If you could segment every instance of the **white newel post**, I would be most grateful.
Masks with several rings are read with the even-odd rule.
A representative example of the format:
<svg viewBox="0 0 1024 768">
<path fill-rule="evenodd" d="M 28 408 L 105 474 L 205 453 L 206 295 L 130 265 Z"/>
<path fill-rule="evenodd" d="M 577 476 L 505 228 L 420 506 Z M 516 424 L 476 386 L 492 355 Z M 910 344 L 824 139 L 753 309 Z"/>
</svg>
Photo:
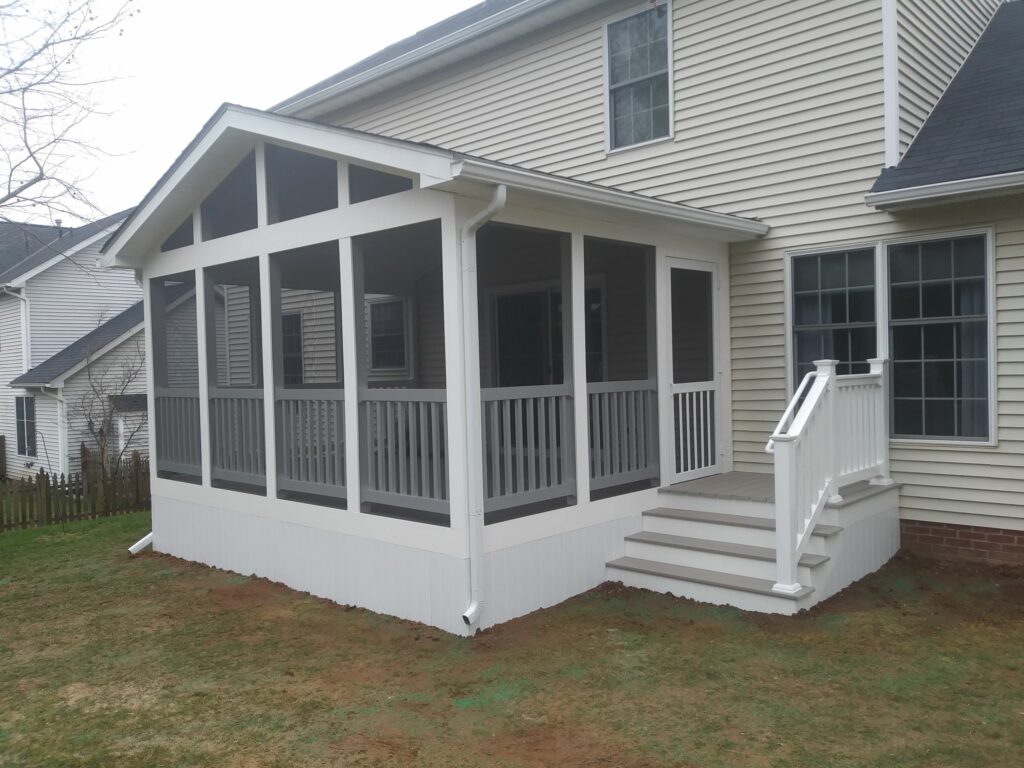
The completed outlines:
<svg viewBox="0 0 1024 768">
<path fill-rule="evenodd" d="M 884 486 L 892 485 L 893 481 L 890 475 L 889 440 L 889 412 L 890 404 L 888 390 L 887 361 L 882 358 L 873 358 L 868 361 L 870 365 L 870 373 L 878 377 L 878 394 L 875 405 L 875 432 L 878 443 L 875 449 L 879 451 L 879 472 L 878 477 L 872 479 L 869 484 Z"/>
<path fill-rule="evenodd" d="M 794 452 L 796 444 L 793 437 L 786 434 L 774 437 L 776 532 L 776 552 L 777 576 L 773 591 L 785 594 L 794 594 L 802 588 L 798 581 L 796 544 L 798 512 L 796 508 L 795 490 L 797 477 Z"/>
<path fill-rule="evenodd" d="M 590 473 L 588 404 L 586 358 L 585 277 L 585 242 L 582 233 L 572 233 L 571 238 L 570 263 L 570 299 L 572 345 L 571 368 L 574 416 L 576 491 L 578 501 L 582 503 L 590 500 Z"/>
<path fill-rule="evenodd" d="M 839 493 L 837 481 L 839 474 L 837 441 L 842 438 L 838 434 L 838 398 L 836 392 L 837 360 L 819 360 L 814 362 L 817 368 L 817 376 L 826 378 L 826 385 L 824 395 L 826 399 L 825 412 L 827 419 L 825 430 L 827 447 L 828 485 L 826 492 L 830 503 L 842 503 L 842 497 Z"/>
</svg>

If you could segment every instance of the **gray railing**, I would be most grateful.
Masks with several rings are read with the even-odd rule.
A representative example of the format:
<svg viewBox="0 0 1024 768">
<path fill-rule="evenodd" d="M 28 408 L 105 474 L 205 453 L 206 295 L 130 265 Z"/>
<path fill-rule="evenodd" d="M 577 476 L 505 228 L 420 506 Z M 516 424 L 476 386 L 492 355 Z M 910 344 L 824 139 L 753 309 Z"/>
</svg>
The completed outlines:
<svg viewBox="0 0 1024 768">
<path fill-rule="evenodd" d="M 157 470 L 179 474 L 201 476 L 201 450 L 199 400 L 199 388 L 156 388 L 155 393 L 155 402 L 154 406 Z"/>
<path fill-rule="evenodd" d="M 283 490 L 339 498 L 346 497 L 344 389 L 278 389 L 275 394 L 277 421 L 278 459 L 278 487 Z"/>
<path fill-rule="evenodd" d="M 263 388 L 218 388 L 210 387 L 210 403 L 211 470 L 213 479 L 227 482 L 261 486 L 265 484 L 265 442 L 263 396 Z"/>
<path fill-rule="evenodd" d="M 574 451 L 571 387 L 567 385 L 481 389 L 484 462 L 484 510 L 491 511 L 526 505 L 575 494 Z"/>
<path fill-rule="evenodd" d="M 448 496 L 447 424 L 446 391 L 442 389 L 365 389 L 361 391 L 363 414 L 363 458 L 365 482 L 362 491 L 362 499 L 368 502 L 446 514 L 449 510 Z"/>
<path fill-rule="evenodd" d="M 588 382 L 589 457 L 591 488 L 598 490 L 657 477 L 659 473 L 657 443 L 656 410 L 656 386 L 654 381 Z"/>
</svg>

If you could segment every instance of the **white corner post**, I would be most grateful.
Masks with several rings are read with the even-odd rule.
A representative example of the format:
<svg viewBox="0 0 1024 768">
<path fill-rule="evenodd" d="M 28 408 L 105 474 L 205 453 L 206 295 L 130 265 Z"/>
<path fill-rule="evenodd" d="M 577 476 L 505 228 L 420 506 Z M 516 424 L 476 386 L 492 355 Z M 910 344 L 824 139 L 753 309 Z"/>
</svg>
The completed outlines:
<svg viewBox="0 0 1024 768">
<path fill-rule="evenodd" d="M 791 595 L 799 592 L 802 588 L 798 580 L 798 555 L 796 551 L 797 537 L 798 512 L 795 507 L 795 496 L 794 492 L 797 476 L 794 455 L 794 437 L 787 435 L 776 435 L 774 439 L 776 548 L 776 582 L 772 588 L 774 592 Z"/>
<path fill-rule="evenodd" d="M 157 385 L 158 372 L 163 369 L 164 375 L 160 377 L 161 386 L 166 386 L 166 347 L 167 341 L 165 315 L 164 309 L 166 305 L 163 281 L 159 282 L 160 311 L 154 315 L 153 310 L 154 288 L 150 277 L 143 277 L 142 284 L 144 298 L 143 302 L 144 320 L 144 344 L 147 400 L 149 413 L 155 416 L 156 410 L 155 390 Z M 147 428 L 148 454 L 150 458 L 150 475 L 151 489 L 158 472 L 157 427 L 155 418 L 149 418 Z M 160 337 L 161 353 L 158 359 L 156 353 L 156 337 Z"/>
<path fill-rule="evenodd" d="M 359 366 L 359 354 L 363 348 L 359 342 L 363 335 L 357 330 L 363 327 L 364 319 L 357 309 L 357 301 L 361 301 L 361 287 L 357 296 L 353 244 L 351 238 L 341 238 L 339 242 L 340 303 L 342 318 L 341 324 L 342 330 L 341 344 L 342 348 L 344 380 L 344 405 L 346 484 L 346 506 L 349 511 L 358 513 L 361 508 L 360 417 L 359 401 L 361 384 Z"/>
<path fill-rule="evenodd" d="M 199 407 L 201 444 L 200 449 L 202 483 L 204 487 L 211 487 L 212 481 L 210 414 L 210 371 L 216 376 L 215 359 L 215 321 L 213 285 L 208 279 L 204 268 L 200 267 L 195 269 L 195 284 L 197 335 Z"/>
<path fill-rule="evenodd" d="M 451 530 L 465 533 L 469 529 L 470 492 L 469 470 L 474 461 L 469 456 L 466 443 L 467 438 L 466 423 L 467 408 L 461 405 L 467 402 L 466 385 L 465 351 L 463 342 L 464 324 L 462 306 L 461 264 L 458 225 L 453 197 L 450 208 L 441 219 L 441 247 L 446 399 L 445 410 L 447 423 L 448 497 Z"/>
<path fill-rule="evenodd" d="M 279 319 L 280 291 L 280 266 L 271 260 L 269 254 L 259 254 L 259 286 L 261 330 L 260 334 L 263 390 L 266 494 L 269 499 L 277 498 L 278 492 L 276 418 L 276 394 L 282 372 L 276 364 L 276 350 L 280 349 L 280 323 Z"/>
<path fill-rule="evenodd" d="M 674 474 L 675 456 L 675 416 L 672 390 L 673 376 L 673 367 L 671 343 L 671 276 L 665 252 L 661 247 L 656 247 L 654 256 L 655 262 L 653 271 L 655 282 L 653 290 L 655 299 L 657 324 L 656 331 L 656 341 L 659 431 L 660 486 L 665 486 L 671 483 Z"/>
<path fill-rule="evenodd" d="M 588 399 L 586 361 L 585 275 L 585 241 L 582 233 L 573 232 L 570 239 L 569 269 L 570 281 L 570 300 L 568 304 L 571 314 L 571 345 L 566 349 L 571 349 L 571 368 L 574 416 L 576 491 L 578 502 L 585 502 L 590 500 L 590 473 Z"/>
<path fill-rule="evenodd" d="M 884 161 L 885 168 L 897 165 L 900 159 L 899 102 L 898 14 L 897 0 L 882 0 L 882 52 L 883 74 L 883 115 Z"/>
<path fill-rule="evenodd" d="M 879 476 L 870 480 L 870 485 L 883 486 L 889 486 L 895 484 L 890 474 L 890 445 L 889 436 L 890 406 L 887 359 L 882 358 L 873 358 L 868 361 L 870 365 L 870 373 L 878 377 L 879 395 L 874 414 L 877 449 L 879 453 Z"/>
</svg>

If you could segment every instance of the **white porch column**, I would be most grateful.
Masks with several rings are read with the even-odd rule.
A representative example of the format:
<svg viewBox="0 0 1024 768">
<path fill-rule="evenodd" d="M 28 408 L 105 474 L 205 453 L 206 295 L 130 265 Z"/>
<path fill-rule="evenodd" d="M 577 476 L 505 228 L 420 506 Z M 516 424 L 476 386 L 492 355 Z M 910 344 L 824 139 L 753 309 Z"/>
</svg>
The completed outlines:
<svg viewBox="0 0 1024 768">
<path fill-rule="evenodd" d="M 166 349 L 167 341 L 164 309 L 166 305 L 163 281 L 158 281 L 161 310 L 154 316 L 153 309 L 154 288 L 151 278 L 144 277 L 142 283 L 144 298 L 143 306 L 144 314 L 144 343 L 146 386 L 148 410 L 147 438 L 150 461 L 150 484 L 157 476 L 158 467 L 156 411 L 157 405 L 155 396 L 156 380 L 160 375 L 161 386 L 166 386 Z M 159 359 L 155 353 L 157 337 L 161 340 L 162 349 Z M 67 472 L 68 468 L 63 466 L 62 471 Z"/>
<path fill-rule="evenodd" d="M 346 483 L 346 506 L 349 511 L 357 512 L 361 511 L 360 418 L 359 397 L 362 384 L 360 377 L 359 356 L 364 348 L 361 343 L 362 333 L 356 331 L 364 326 L 361 308 L 361 275 L 358 281 L 360 291 L 356 292 L 357 277 L 355 270 L 352 238 L 341 238 L 339 242 L 340 268 L 340 296 L 344 382 L 344 404 Z"/>
<path fill-rule="evenodd" d="M 466 418 L 469 402 L 475 403 L 477 415 L 480 409 L 479 372 L 476 378 L 477 386 L 475 394 L 469 394 L 466 387 L 466 361 L 464 345 L 464 317 L 462 275 L 462 259 L 459 246 L 459 231 L 454 206 L 441 220 L 442 291 L 444 321 L 447 433 L 448 489 L 450 525 L 453 530 L 465 530 L 468 526 L 468 517 L 471 503 L 479 503 L 482 509 L 482 480 L 476 468 L 480 466 L 479 450 L 468 459 Z M 475 492 L 470 486 L 479 482 L 481 486 L 478 500 L 474 502 Z M 479 420 L 478 416 L 475 434 L 479 434 Z M 471 317 L 475 323 L 476 313 L 475 308 Z M 475 271 L 468 274 L 475 278 Z"/>
<path fill-rule="evenodd" d="M 266 494 L 268 498 L 278 498 L 277 484 L 276 393 L 280 372 L 275 371 L 275 350 L 280 348 L 280 324 L 278 311 L 280 302 L 280 266 L 272 262 L 268 254 L 260 254 L 259 258 L 259 277 L 260 317 L 262 332 L 260 333 L 263 389 Z"/>
<path fill-rule="evenodd" d="M 673 367 L 671 343 L 671 294 L 670 273 L 664 250 L 660 247 L 655 250 L 654 275 L 655 279 L 654 294 L 656 302 L 656 316 L 657 320 L 656 341 L 659 433 L 659 453 L 661 473 L 660 485 L 664 486 L 669 484 L 674 474 L 675 454 L 675 419 L 672 389 L 673 377 Z"/>
<path fill-rule="evenodd" d="M 210 369 L 216 376 L 215 359 L 215 325 L 212 283 L 208 284 L 204 268 L 195 269 L 195 286 L 197 333 L 198 375 L 200 429 L 201 444 L 200 449 L 202 482 L 203 486 L 210 487 L 212 483 L 209 385 Z"/>
<path fill-rule="evenodd" d="M 586 360 L 585 274 L 585 242 L 582 233 L 572 233 L 570 243 L 570 299 L 567 303 L 571 313 L 571 368 L 574 416 L 576 492 L 578 502 L 583 503 L 590 500 L 590 470 L 588 401 Z"/>
</svg>

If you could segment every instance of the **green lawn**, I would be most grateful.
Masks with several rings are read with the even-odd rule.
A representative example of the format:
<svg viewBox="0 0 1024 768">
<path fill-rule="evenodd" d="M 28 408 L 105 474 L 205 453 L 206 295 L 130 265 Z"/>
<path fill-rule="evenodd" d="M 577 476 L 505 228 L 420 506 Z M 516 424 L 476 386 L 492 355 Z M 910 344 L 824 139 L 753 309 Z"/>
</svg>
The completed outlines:
<svg viewBox="0 0 1024 768">
<path fill-rule="evenodd" d="M 809 615 L 792 618 L 756 616 L 610 585 L 466 641 L 415 624 L 344 608 L 270 584 L 155 555 L 128 560 L 124 549 L 149 529 L 148 516 L 142 514 L 0 536 L 0 766 L 304 766 L 826 766 L 1024 766 L 1024 575 L 901 559 Z"/>
</svg>

